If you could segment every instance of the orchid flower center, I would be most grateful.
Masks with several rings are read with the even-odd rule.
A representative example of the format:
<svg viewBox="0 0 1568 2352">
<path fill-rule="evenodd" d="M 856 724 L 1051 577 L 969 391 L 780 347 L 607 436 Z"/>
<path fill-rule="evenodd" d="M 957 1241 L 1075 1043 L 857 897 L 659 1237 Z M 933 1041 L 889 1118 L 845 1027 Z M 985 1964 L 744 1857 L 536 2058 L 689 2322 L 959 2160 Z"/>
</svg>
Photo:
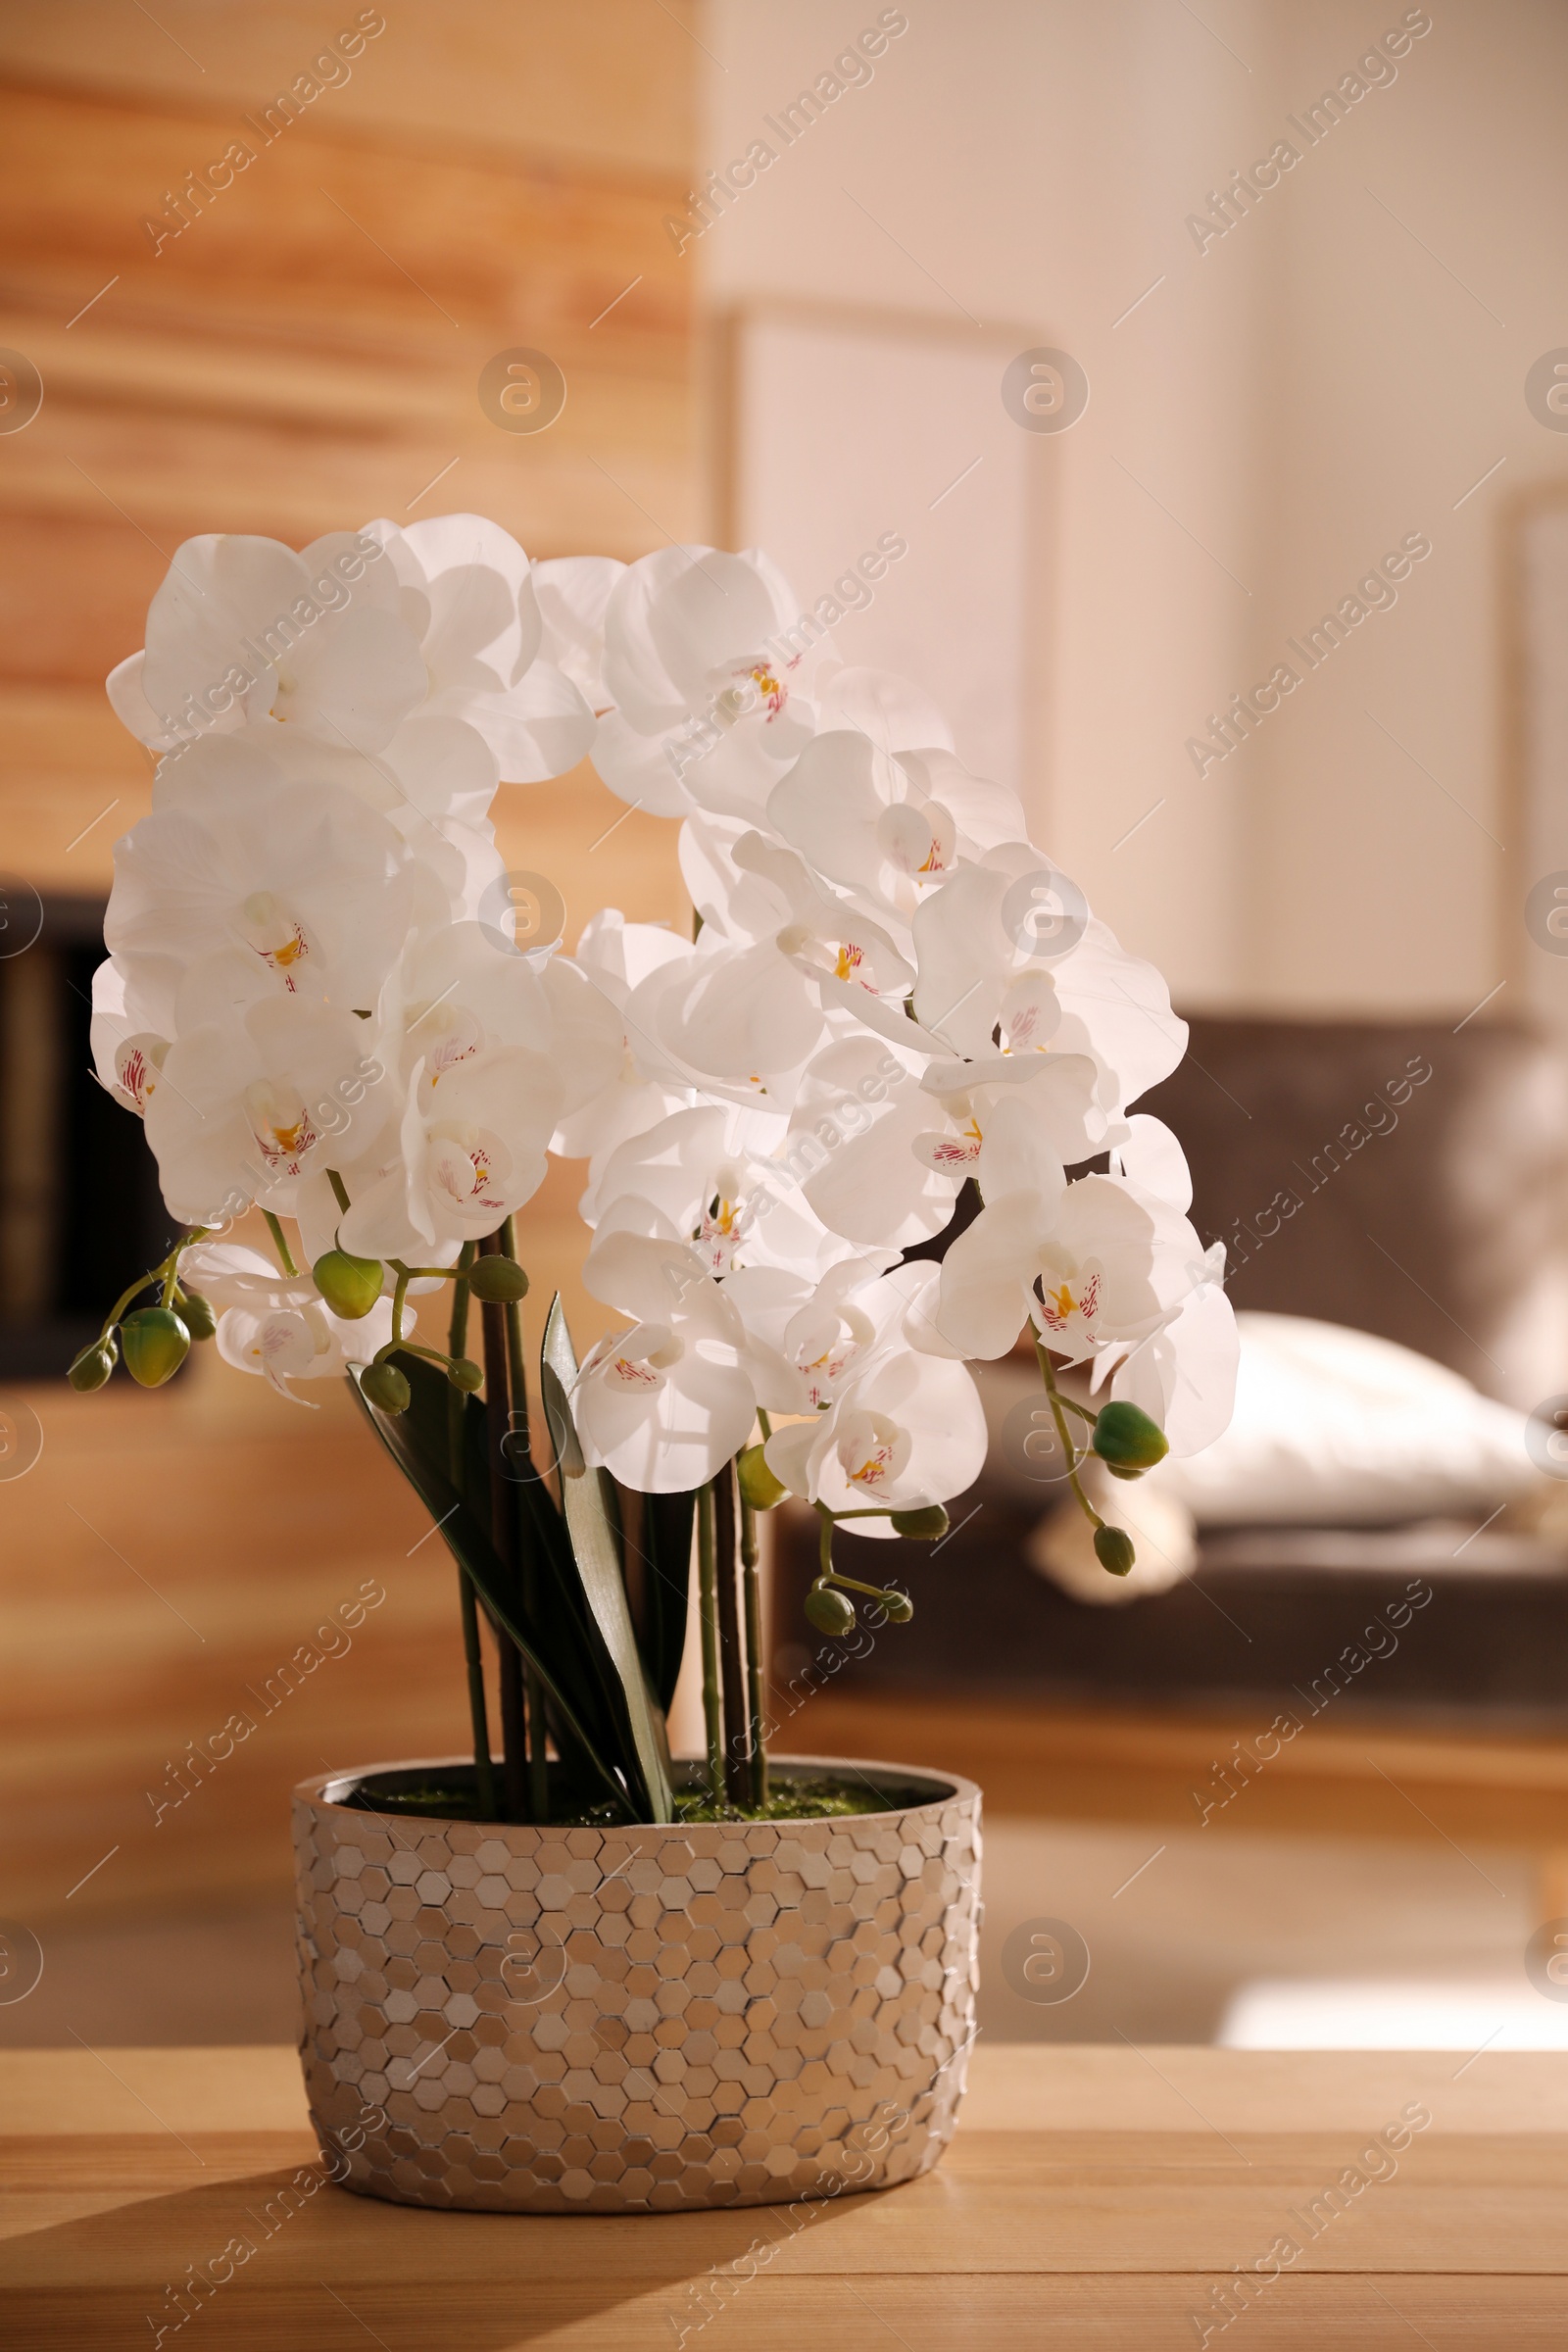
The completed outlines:
<svg viewBox="0 0 1568 2352">
<path fill-rule="evenodd" d="M 169 1042 L 141 1035 L 127 1040 L 117 1050 L 115 1066 L 118 1084 L 130 1105 L 141 1115 L 145 1115 L 147 1103 L 156 1089 L 163 1061 L 169 1051 Z"/>
<path fill-rule="evenodd" d="M 732 724 L 760 706 L 766 712 L 765 723 L 770 723 L 782 713 L 788 700 L 789 691 L 772 664 L 763 658 L 742 664 L 729 673 L 738 683 L 721 691 L 716 700 L 716 714 L 722 724 Z"/>
<path fill-rule="evenodd" d="M 915 879 L 939 877 L 951 868 L 956 852 L 956 830 L 950 812 L 939 803 L 932 801 L 918 806 L 906 801 L 894 801 L 884 809 L 876 827 L 880 849 L 897 870 Z"/>
<path fill-rule="evenodd" d="M 276 1176 L 296 1176 L 319 1137 L 302 1098 L 294 1088 L 260 1079 L 247 1086 L 242 1102 L 255 1140 L 266 1165 Z"/>
<path fill-rule="evenodd" d="M 838 1439 L 838 1456 L 847 1481 L 862 1493 L 875 1495 L 885 1491 L 903 1470 L 912 1446 L 908 1432 L 884 1415 L 863 1410 L 850 1414 Z"/>
<path fill-rule="evenodd" d="M 608 1336 L 591 1350 L 582 1367 L 582 1378 L 596 1378 L 609 1387 L 632 1394 L 655 1395 L 666 1387 L 666 1372 L 684 1356 L 684 1343 L 667 1326 L 637 1324 L 625 1331 Z"/>
<path fill-rule="evenodd" d="M 1101 1269 L 1093 1266 L 1072 1270 L 1054 1282 L 1046 1271 L 1037 1278 L 1035 1286 L 1043 1325 L 1052 1332 L 1062 1333 L 1076 1319 L 1081 1327 L 1093 1326 L 1099 1311 L 1102 1282 Z M 1053 1270 L 1060 1276 L 1060 1267 Z"/>
<path fill-rule="evenodd" d="M 412 1026 L 413 1036 L 422 1044 L 426 1076 L 432 1088 L 438 1084 L 444 1072 L 476 1054 L 484 1041 L 479 1021 L 468 1007 L 454 1004 L 430 1006 Z"/>
<path fill-rule="evenodd" d="M 783 1337 L 783 1349 L 787 1359 L 802 1376 L 808 1403 L 811 1409 L 825 1409 L 844 1374 L 875 1337 L 870 1317 L 855 1305 L 812 1300 L 790 1320 Z"/>
<path fill-rule="evenodd" d="M 462 1209 L 483 1208 L 503 1211 L 505 1179 L 510 1170 L 510 1156 L 495 1136 L 470 1124 L 450 1122 L 430 1131 L 432 1156 L 430 1173 L 432 1185 Z"/>
<path fill-rule="evenodd" d="M 312 953 L 303 925 L 282 907 L 270 892 L 257 892 L 246 899 L 240 910 L 239 929 L 247 945 L 282 979 L 286 990 L 292 994 L 298 991 L 297 968 Z"/>
<path fill-rule="evenodd" d="M 717 1278 L 733 1269 L 737 1252 L 751 1232 L 752 1219 L 747 1201 L 742 1197 L 743 1178 L 740 1170 L 727 1167 L 717 1172 L 714 1189 L 708 1200 L 693 1238 L 702 1255 L 706 1271 Z"/>
<path fill-rule="evenodd" d="M 996 1037 L 1003 1053 L 1044 1052 L 1061 1021 L 1061 1005 L 1050 975 L 1033 970 L 1020 976 L 1007 990 L 1002 1004 Z"/>
<path fill-rule="evenodd" d="M 983 1136 L 976 1117 L 972 1114 L 967 1123 L 956 1135 L 941 1138 L 934 1144 L 931 1156 L 938 1165 L 966 1166 L 977 1160 L 983 1147 Z"/>
</svg>

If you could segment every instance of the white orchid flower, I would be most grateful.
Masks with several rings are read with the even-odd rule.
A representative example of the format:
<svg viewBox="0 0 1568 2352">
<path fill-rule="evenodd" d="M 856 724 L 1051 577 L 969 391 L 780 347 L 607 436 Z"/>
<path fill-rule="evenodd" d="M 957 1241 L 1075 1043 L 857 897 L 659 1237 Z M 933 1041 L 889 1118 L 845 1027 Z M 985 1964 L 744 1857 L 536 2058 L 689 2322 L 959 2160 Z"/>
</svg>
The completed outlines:
<svg viewBox="0 0 1568 2352">
<path fill-rule="evenodd" d="M 248 535 L 204 535 L 182 543 L 149 608 L 145 650 L 119 665 L 109 679 L 108 692 L 119 716 L 143 742 L 166 751 L 203 733 L 275 721 L 347 748 L 377 752 L 426 695 L 426 674 L 416 636 L 392 606 L 391 581 L 378 596 L 376 575 L 385 563 L 368 542 L 337 532 L 297 553 L 276 541 Z"/>
<path fill-rule="evenodd" d="M 488 812 L 499 781 L 499 762 L 476 729 L 455 718 L 417 715 L 401 724 L 386 747 L 370 753 L 283 726 L 248 727 L 236 735 L 214 735 L 190 744 L 161 761 L 153 786 L 154 810 L 178 808 L 200 818 L 212 785 L 249 783 L 259 791 L 283 785 L 350 793 L 373 811 L 401 838 L 407 856 L 431 875 L 438 894 L 433 919 L 472 916 L 503 872 Z"/>
<path fill-rule="evenodd" d="M 924 892 L 960 861 L 1020 836 L 1025 826 L 1017 797 L 968 774 L 952 752 L 935 746 L 887 754 L 866 733 L 837 728 L 816 735 L 768 797 L 767 815 L 772 828 L 822 875 L 882 916 L 907 922 Z"/>
<path fill-rule="evenodd" d="M 746 1337 L 738 1313 L 688 1244 L 662 1225 L 658 1212 L 627 1202 L 615 1220 L 601 1227 L 588 1253 L 583 1276 L 588 1292 L 629 1318 L 629 1328 L 606 1336 L 583 1359 L 572 1399 L 574 1421 L 586 1459 L 642 1493 L 682 1493 L 707 1482 L 749 1440 L 755 1419 L 756 1396 L 742 1360 Z"/>
<path fill-rule="evenodd" d="M 1156 1330 L 1132 1348 L 1115 1367 L 1109 1394 L 1138 1405 L 1162 1427 L 1173 1457 L 1200 1452 L 1221 1435 L 1232 1418 L 1239 1362 L 1239 1338 L 1235 1317 L 1224 1289 L 1225 1250 L 1219 1242 L 1186 1267 L 1187 1293 Z"/>
<path fill-rule="evenodd" d="M 92 981 L 90 1043 L 95 1072 L 103 1089 L 124 1107 L 143 1117 L 172 1040 L 151 1023 L 161 1015 L 167 1019 L 179 984 L 177 966 L 161 967 L 148 958 L 140 959 L 142 971 L 132 975 L 111 956 L 96 967 Z"/>
<path fill-rule="evenodd" d="M 708 1274 L 721 1279 L 742 1265 L 776 1265 L 815 1280 L 829 1264 L 849 1254 L 849 1246 L 816 1218 L 786 1166 L 753 1148 L 759 1126 L 777 1125 L 732 1107 L 710 1104 L 674 1112 L 645 1132 L 627 1140 L 609 1156 L 581 1205 L 586 1221 L 598 1224 L 619 1201 L 632 1199 L 652 1204 L 666 1228 L 691 1246 Z"/>
<path fill-rule="evenodd" d="M 888 1240 L 903 1249 L 935 1236 L 949 1221 L 961 1184 L 973 1176 L 987 1199 L 1007 1188 L 1006 1139 L 1023 1127 L 1056 1163 L 1071 1164 L 1102 1149 L 1111 1129 L 1094 1101 L 1100 1068 L 1086 1055 L 1051 1054 L 1013 1060 L 999 1054 L 971 1063 L 925 1057 L 862 1034 L 837 1039 L 818 1054 L 803 1073 L 781 1156 L 801 1181 L 810 1207 L 835 1231 L 862 1244 Z"/>
<path fill-rule="evenodd" d="M 602 710 L 612 699 L 604 681 L 605 628 L 609 599 L 628 566 L 609 557 L 576 557 L 535 562 L 531 577 L 543 626 L 542 655 L 572 682 L 593 711 Z"/>
<path fill-rule="evenodd" d="M 747 1361 L 760 1406 L 781 1414 L 809 1414 L 831 1403 L 847 1384 L 864 1372 L 897 1330 L 897 1346 L 918 1345 L 907 1326 L 912 1302 L 916 1320 L 922 1320 L 937 1271 L 932 1265 L 901 1268 L 885 1282 L 890 1253 L 876 1250 L 841 1259 L 818 1280 L 775 1266 L 750 1265 L 727 1275 L 723 1292 L 739 1312 L 747 1334 Z"/>
<path fill-rule="evenodd" d="M 374 1058 L 368 1025 L 341 1008 L 283 994 L 253 1004 L 234 1022 L 204 1027 L 175 1039 L 146 1103 L 146 1133 L 159 1165 L 163 1196 L 172 1214 L 185 1224 L 221 1225 L 254 1202 L 289 1213 L 297 1181 L 369 1149 L 393 1109 L 387 1072 Z"/>
<path fill-rule="evenodd" d="M 807 1201 L 825 1226 L 856 1243 L 904 1249 L 934 1237 L 949 1221 L 961 1173 L 939 1168 L 931 1154 L 920 1155 L 915 1149 L 939 1114 L 919 1082 L 920 1058 L 863 1031 L 835 1037 L 804 1067 L 779 1155 L 800 1184 Z"/>
<path fill-rule="evenodd" d="M 578 1109 L 611 1082 L 619 1061 L 622 1037 L 613 1007 L 571 959 L 556 955 L 525 955 L 503 943 L 487 923 L 460 922 L 412 944 L 397 974 L 396 1004 L 389 1001 L 383 1015 L 401 1023 L 403 1067 L 411 1074 L 420 1064 L 430 1104 L 457 1066 L 501 1048 L 527 1049 L 530 1068 L 541 1054 L 549 1060 L 554 1081 L 540 1101 L 558 1119 Z"/>
<path fill-rule="evenodd" d="M 595 1086 L 579 1100 L 573 1095 L 551 1148 L 565 1156 L 593 1159 L 592 1181 L 607 1156 L 629 1136 L 641 1133 L 676 1108 L 689 1106 L 694 1098 L 692 1074 L 676 1064 L 657 1038 L 657 1015 L 640 1001 L 640 990 L 659 973 L 689 962 L 695 950 L 663 925 L 627 923 L 618 909 L 601 909 L 581 933 L 573 967 L 606 1006 L 615 1040 L 614 1054 L 594 1061 Z"/>
<path fill-rule="evenodd" d="M 595 734 L 594 712 L 578 688 L 543 652 L 544 624 L 528 558 L 511 535 L 483 516 L 456 513 L 401 528 L 381 518 L 368 524 L 364 535 L 384 546 L 398 589 L 397 609 L 416 635 L 429 682 L 422 714 L 464 720 L 482 736 L 497 761 L 502 781 L 533 782 L 564 774 L 588 752 Z"/>
<path fill-rule="evenodd" d="M 735 840 L 728 861 L 748 878 L 721 919 L 707 920 L 682 987 L 663 992 L 661 1036 L 691 1066 L 721 1080 L 757 1082 L 797 1070 L 825 1038 L 824 989 L 841 983 L 855 1003 L 863 995 L 889 996 L 901 1004 L 914 974 L 887 930 L 821 885 L 800 856 L 748 829 Z"/>
<path fill-rule="evenodd" d="M 1074 885 L 1028 844 L 1004 844 L 950 876 L 915 911 L 911 923 L 919 970 L 912 1003 L 919 1021 L 957 1053 L 974 1059 L 1001 1046 L 1012 1054 L 1049 1044 L 1056 1051 L 1093 1054 L 1108 1077 L 1104 1109 L 1120 1109 L 1170 1072 L 1185 1052 L 1187 1028 L 1170 1010 L 1168 993 L 1154 968 L 1124 952 L 1106 927 L 1092 918 Z"/>
<path fill-rule="evenodd" d="M 1008 1352 L 1028 1320 L 1053 1352 L 1075 1362 L 1125 1349 L 1159 1329 L 1187 1293 L 1190 1269 L 1203 1254 L 1190 1222 L 1169 1204 L 1111 1176 L 1089 1175 L 1068 1186 L 1058 1166 L 1041 1152 L 1032 1170 L 1019 1163 L 1011 1190 L 988 1200 L 978 1218 L 950 1245 L 943 1266 L 936 1323 L 944 1338 L 964 1354 L 988 1359 Z"/>
<path fill-rule="evenodd" d="M 1137 1404 L 1163 1428 L 1173 1456 L 1200 1452 L 1228 1427 L 1232 1415 L 1239 1359 L 1239 1335 L 1224 1286 L 1226 1251 L 1217 1241 L 1185 1267 L 1183 1286 L 1161 1324 L 1116 1362 L 1109 1394 Z M 1191 1208 L 1191 1174 L 1177 1138 L 1160 1120 L 1139 1112 L 1128 1120 L 1126 1138 L 1111 1157 L 1111 1171 L 1180 1213 Z M 1094 1386 L 1102 1382 L 1109 1358 L 1095 1365 Z"/>
<path fill-rule="evenodd" d="M 604 686 L 615 708 L 599 723 L 594 761 L 607 786 L 625 800 L 662 814 L 685 814 L 698 808 L 759 817 L 770 785 L 809 739 L 815 720 L 802 687 L 816 663 L 814 654 L 795 650 L 792 638 L 801 612 L 782 575 L 765 556 L 676 545 L 633 563 L 612 589 L 605 613 Z"/>
<path fill-rule="evenodd" d="M 175 749 L 206 733 L 287 727 L 332 750 L 373 756 L 392 750 L 406 720 L 446 718 L 469 724 L 489 747 L 504 780 L 527 782 L 563 773 L 584 756 L 594 737 L 594 713 L 577 686 L 541 653 L 544 627 L 526 556 L 507 532 L 480 516 L 434 517 L 405 529 L 378 519 L 357 534 L 331 533 L 298 554 L 275 541 L 232 535 L 184 542 L 150 607 L 146 649 L 110 677 L 110 700 L 130 729 L 159 750 Z"/>
<path fill-rule="evenodd" d="M 909 1326 L 923 1318 L 935 1269 L 906 1265 L 858 1296 L 868 1308 L 876 1337 L 863 1351 L 863 1365 L 852 1359 L 825 1410 L 774 1431 L 764 1446 L 768 1467 L 794 1494 L 836 1512 L 886 1509 L 908 1510 L 947 1500 L 970 1487 L 983 1467 L 987 1443 L 986 1423 L 974 1381 L 963 1362 L 923 1351 L 909 1343 Z M 848 1519 L 848 1533 L 884 1538 L 894 1533 L 885 1517 Z"/>
<path fill-rule="evenodd" d="M 913 1155 L 956 1187 L 971 1174 L 988 1200 L 1007 1189 L 1012 1140 L 1022 1126 L 1054 1161 L 1066 1166 L 1091 1157 L 1122 1129 L 1107 1120 L 1096 1101 L 1102 1066 L 1087 1054 L 1041 1052 L 1024 1056 L 991 1055 L 965 1062 L 946 1060 L 929 1064 L 919 1080 L 922 1093 L 942 1123 L 929 1125 L 911 1141 Z"/>
<path fill-rule="evenodd" d="M 139 821 L 115 847 L 116 877 L 105 921 L 105 938 L 121 968 L 140 979 L 158 1026 L 181 1030 L 269 997 L 285 996 L 369 1012 L 411 930 L 445 919 L 446 906 L 394 829 L 351 794 L 334 785 L 279 785 L 269 762 L 233 744 L 208 746 L 210 767 L 238 766 L 238 775 L 211 775 L 196 806 L 164 806 Z M 162 1004 L 155 1002 L 158 979 L 172 985 Z"/>
<path fill-rule="evenodd" d="M 451 1253 L 451 1245 L 487 1236 L 533 1196 L 545 1176 L 547 1148 L 564 1099 L 560 1078 L 547 1055 L 519 1046 L 498 1046 L 437 1065 L 427 1056 L 410 1071 L 395 1151 L 368 1179 L 365 1165 L 339 1169 L 352 1201 L 338 1228 L 342 1247 L 354 1254 L 388 1259 Z"/>
</svg>

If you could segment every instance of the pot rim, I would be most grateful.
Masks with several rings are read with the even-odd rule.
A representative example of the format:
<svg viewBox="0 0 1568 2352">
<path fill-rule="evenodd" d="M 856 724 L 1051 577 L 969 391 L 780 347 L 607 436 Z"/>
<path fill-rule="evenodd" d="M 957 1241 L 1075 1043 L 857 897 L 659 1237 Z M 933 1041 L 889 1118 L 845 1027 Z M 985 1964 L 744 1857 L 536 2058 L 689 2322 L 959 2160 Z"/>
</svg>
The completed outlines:
<svg viewBox="0 0 1568 2352">
<path fill-rule="evenodd" d="M 862 1757 L 783 1754 L 769 1757 L 771 1766 L 884 1777 L 927 1792 L 909 1804 L 888 1805 L 878 1812 L 844 1816 L 776 1816 L 764 1821 L 680 1822 L 617 1822 L 593 1827 L 598 1836 L 716 1834 L 729 1837 L 766 1830 L 777 1834 L 794 1829 L 838 1829 L 856 1822 L 886 1821 L 938 1811 L 953 1804 L 980 1800 L 980 1785 L 956 1774 Z M 435 1770 L 472 1764 L 471 1754 L 393 1759 L 314 1775 L 296 1784 L 291 1796 L 317 1810 L 362 1821 L 379 1819 L 375 1812 L 342 1803 L 340 1795 L 380 1773 Z M 428 1831 L 456 1827 L 486 1830 L 500 1836 L 527 1830 L 544 1838 L 580 1834 L 584 1824 L 477 1823 L 459 1816 L 421 1815 L 402 1817 Z M 706 1769 L 706 1759 L 680 1757 L 673 1763 Z"/>
</svg>

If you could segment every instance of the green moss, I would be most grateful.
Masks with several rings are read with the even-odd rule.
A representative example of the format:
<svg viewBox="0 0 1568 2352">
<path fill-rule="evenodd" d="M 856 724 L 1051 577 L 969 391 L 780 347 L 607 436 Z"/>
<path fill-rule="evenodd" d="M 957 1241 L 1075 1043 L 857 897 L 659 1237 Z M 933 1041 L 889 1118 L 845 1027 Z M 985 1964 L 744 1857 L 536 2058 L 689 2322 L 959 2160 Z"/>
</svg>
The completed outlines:
<svg viewBox="0 0 1568 2352">
<path fill-rule="evenodd" d="M 676 1794 L 676 1814 L 679 1822 L 722 1822 L 782 1821 L 874 1814 L 888 1810 L 888 1800 L 878 1791 L 862 1784 L 854 1785 L 824 1779 L 788 1783 L 774 1790 L 765 1807 L 737 1809 L 712 1801 L 705 1790 Z"/>
<path fill-rule="evenodd" d="M 712 1801 L 703 1788 L 676 1793 L 677 1823 L 713 1823 L 779 1822 L 875 1814 L 910 1799 L 867 1785 L 823 1778 L 779 1781 L 764 1809 L 737 1809 Z M 353 1809 L 383 1816 L 472 1821 L 484 1818 L 477 1810 L 471 1770 L 447 1781 L 413 1782 L 396 1788 L 357 1788 L 338 1801 Z M 609 1805 L 586 1811 L 563 1811 L 552 1816 L 551 1829 L 627 1827 Z"/>
</svg>

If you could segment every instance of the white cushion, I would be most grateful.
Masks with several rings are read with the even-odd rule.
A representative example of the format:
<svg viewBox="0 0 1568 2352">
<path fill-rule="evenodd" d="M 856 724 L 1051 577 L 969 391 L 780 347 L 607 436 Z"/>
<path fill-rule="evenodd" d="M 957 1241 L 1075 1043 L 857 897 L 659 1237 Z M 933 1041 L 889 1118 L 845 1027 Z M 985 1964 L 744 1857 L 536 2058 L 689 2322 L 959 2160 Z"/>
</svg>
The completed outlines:
<svg viewBox="0 0 1568 2352">
<path fill-rule="evenodd" d="M 1484 1396 L 1459 1375 L 1405 1348 L 1352 1329 L 1287 1315 L 1244 1311 L 1237 1316 L 1241 1345 L 1235 1413 L 1227 1431 L 1200 1455 L 1161 1464 L 1155 1475 L 1164 1493 L 1187 1503 L 1200 1524 L 1373 1524 L 1488 1510 L 1541 1489 L 1541 1476 L 1525 1448 L 1526 1414 Z"/>
</svg>

